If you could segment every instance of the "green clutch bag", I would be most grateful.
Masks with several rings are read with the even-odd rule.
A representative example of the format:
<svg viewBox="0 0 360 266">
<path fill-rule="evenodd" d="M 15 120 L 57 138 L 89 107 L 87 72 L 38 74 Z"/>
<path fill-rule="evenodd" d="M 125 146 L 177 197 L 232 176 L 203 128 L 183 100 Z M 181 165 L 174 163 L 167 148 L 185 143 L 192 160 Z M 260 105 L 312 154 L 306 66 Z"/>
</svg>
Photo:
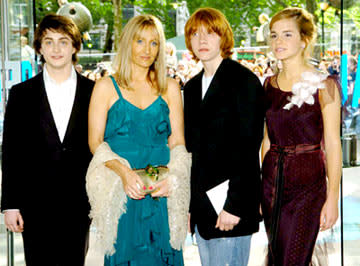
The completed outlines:
<svg viewBox="0 0 360 266">
<path fill-rule="evenodd" d="M 157 167 L 150 165 L 149 164 L 146 168 L 140 169 L 134 169 L 134 170 L 139 176 L 142 180 L 146 189 L 141 191 L 146 193 L 150 193 L 154 191 L 155 191 L 154 185 L 158 182 L 166 178 L 166 174 L 170 171 L 169 170 L 166 166 L 157 166 Z"/>
</svg>

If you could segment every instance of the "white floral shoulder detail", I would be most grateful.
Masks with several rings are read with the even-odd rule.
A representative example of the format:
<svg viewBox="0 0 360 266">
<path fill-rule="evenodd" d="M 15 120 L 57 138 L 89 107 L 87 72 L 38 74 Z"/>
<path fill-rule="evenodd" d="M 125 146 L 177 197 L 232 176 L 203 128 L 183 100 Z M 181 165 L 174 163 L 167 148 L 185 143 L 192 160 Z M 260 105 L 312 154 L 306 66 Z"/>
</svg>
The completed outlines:
<svg viewBox="0 0 360 266">
<path fill-rule="evenodd" d="M 290 102 L 283 107 L 283 109 L 289 110 L 295 105 L 300 108 L 304 103 L 312 105 L 315 101 L 313 95 L 316 93 L 317 89 L 324 89 L 326 85 L 322 82 L 329 76 L 327 74 L 312 72 L 303 72 L 301 76 L 301 81 L 294 84 L 292 88 L 292 96 L 287 98 Z"/>
</svg>

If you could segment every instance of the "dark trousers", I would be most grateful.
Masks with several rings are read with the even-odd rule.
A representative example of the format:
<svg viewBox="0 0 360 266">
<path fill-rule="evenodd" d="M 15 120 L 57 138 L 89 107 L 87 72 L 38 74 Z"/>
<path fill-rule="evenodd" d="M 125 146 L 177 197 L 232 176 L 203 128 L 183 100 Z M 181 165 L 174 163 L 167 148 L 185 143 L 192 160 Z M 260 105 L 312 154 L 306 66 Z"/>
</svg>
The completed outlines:
<svg viewBox="0 0 360 266">
<path fill-rule="evenodd" d="M 65 210 L 62 217 L 54 217 L 54 215 L 50 215 L 50 217 L 45 217 L 48 215 L 45 210 L 41 218 L 41 216 L 34 217 L 33 215 L 23 217 L 24 221 L 24 232 L 22 233 L 24 245 L 25 261 L 27 266 L 84 266 L 85 260 L 89 245 L 89 228 L 91 222 L 87 215 L 79 216 L 70 215 Z"/>
</svg>

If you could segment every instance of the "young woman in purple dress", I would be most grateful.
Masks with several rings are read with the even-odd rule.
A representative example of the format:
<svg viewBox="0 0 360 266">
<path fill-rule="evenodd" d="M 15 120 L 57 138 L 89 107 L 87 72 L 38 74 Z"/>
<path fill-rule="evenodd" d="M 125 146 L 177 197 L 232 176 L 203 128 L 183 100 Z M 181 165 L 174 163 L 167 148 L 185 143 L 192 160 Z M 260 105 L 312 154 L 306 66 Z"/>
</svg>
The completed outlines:
<svg viewBox="0 0 360 266">
<path fill-rule="evenodd" d="M 266 79 L 264 86 L 266 97 L 266 127 L 262 149 L 263 166 L 262 171 L 262 210 L 269 242 L 268 265 L 309 265 L 319 230 L 327 230 L 334 225 L 338 217 L 338 208 L 339 186 L 342 162 L 340 138 L 340 98 L 338 90 L 338 85 L 335 79 L 320 72 L 307 63 L 312 44 L 316 36 L 316 28 L 314 24 L 312 15 L 300 8 L 287 8 L 277 13 L 270 22 L 270 43 L 272 51 L 277 59 L 281 61 L 282 67 L 279 73 Z"/>
</svg>

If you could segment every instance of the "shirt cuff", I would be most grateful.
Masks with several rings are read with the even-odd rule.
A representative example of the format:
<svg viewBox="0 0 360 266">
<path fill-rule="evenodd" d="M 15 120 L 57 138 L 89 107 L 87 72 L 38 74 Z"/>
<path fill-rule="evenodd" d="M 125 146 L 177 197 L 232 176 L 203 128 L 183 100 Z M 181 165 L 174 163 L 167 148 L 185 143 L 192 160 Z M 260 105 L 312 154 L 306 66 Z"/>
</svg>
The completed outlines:
<svg viewBox="0 0 360 266">
<path fill-rule="evenodd" d="M 19 209 L 6 209 L 8 210 L 3 210 L 3 213 L 8 212 L 15 211 L 19 211 Z"/>
</svg>

